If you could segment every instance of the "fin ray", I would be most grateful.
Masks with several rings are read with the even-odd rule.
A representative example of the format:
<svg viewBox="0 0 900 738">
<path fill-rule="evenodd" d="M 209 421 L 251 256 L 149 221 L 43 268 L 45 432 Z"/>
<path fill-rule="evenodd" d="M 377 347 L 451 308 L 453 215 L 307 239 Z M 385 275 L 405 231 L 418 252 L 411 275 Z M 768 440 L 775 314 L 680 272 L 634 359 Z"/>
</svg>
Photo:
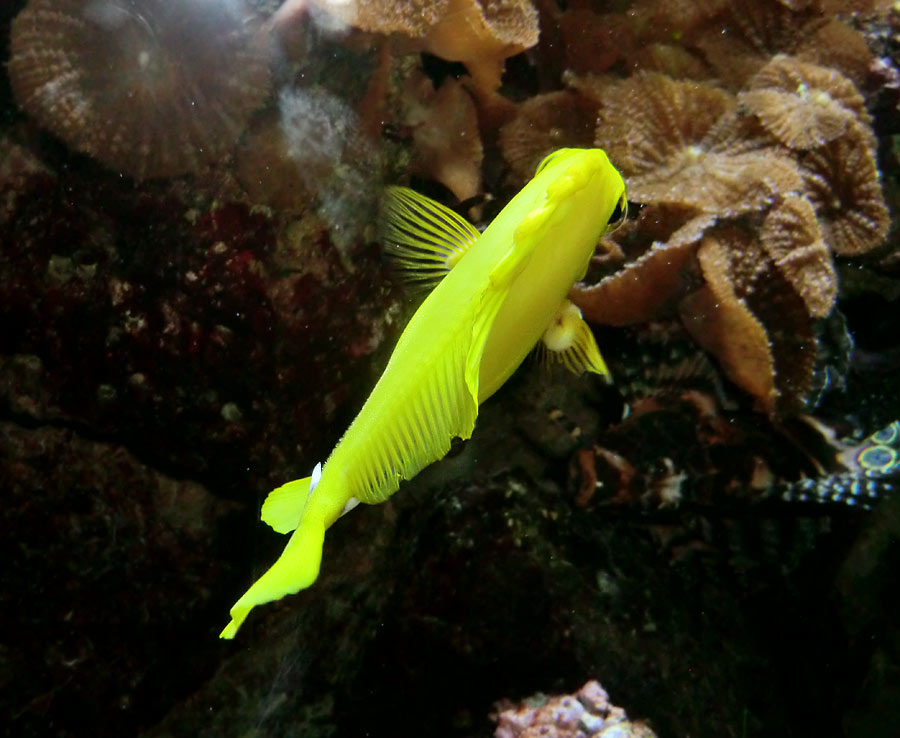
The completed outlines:
<svg viewBox="0 0 900 738">
<path fill-rule="evenodd" d="M 382 433 L 352 434 L 349 430 L 344 438 L 354 438 L 354 443 L 342 442 L 329 462 L 346 468 L 346 483 L 360 501 L 370 504 L 382 502 L 394 493 L 402 480 L 413 478 L 421 469 L 448 453 L 453 437 L 470 438 L 478 412 L 479 367 L 485 344 L 495 317 L 506 296 L 506 290 L 485 289 L 472 308 L 471 320 L 459 321 L 459 327 L 446 335 L 431 355 L 435 358 L 414 363 L 402 379 L 402 394 L 393 387 L 377 387 L 370 398 L 390 396 L 390 405 L 366 406 L 354 422 L 369 423 L 369 412 L 383 420 L 390 414 L 389 426 Z M 335 457 L 346 454 L 354 463 L 344 463 Z"/>
<path fill-rule="evenodd" d="M 270 492 L 263 503 L 261 511 L 261 520 L 279 533 L 286 534 L 296 529 L 300 522 L 309 497 L 321 478 L 322 465 L 318 464 L 310 477 L 294 480 L 278 487 Z"/>
<path fill-rule="evenodd" d="M 543 336 L 539 345 L 544 359 L 548 364 L 561 364 L 576 376 L 588 372 L 599 374 L 609 381 L 610 375 L 590 328 L 575 305 L 567 299 L 563 302 Z"/>
<path fill-rule="evenodd" d="M 379 217 L 379 239 L 385 244 L 387 252 L 408 282 L 425 286 L 433 286 L 445 276 L 480 236 L 479 232 L 463 218 L 445 206 L 410 189 L 402 187 L 388 187 L 385 193 Z"/>
</svg>

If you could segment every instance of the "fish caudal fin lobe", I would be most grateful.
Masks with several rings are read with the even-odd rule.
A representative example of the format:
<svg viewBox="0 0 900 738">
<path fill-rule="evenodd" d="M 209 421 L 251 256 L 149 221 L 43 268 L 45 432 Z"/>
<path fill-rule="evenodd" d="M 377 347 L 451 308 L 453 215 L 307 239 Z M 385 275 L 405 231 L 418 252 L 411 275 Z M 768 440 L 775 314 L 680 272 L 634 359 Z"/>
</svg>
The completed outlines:
<svg viewBox="0 0 900 738">
<path fill-rule="evenodd" d="M 293 594 L 312 585 L 318 576 L 321 562 L 325 528 L 325 521 L 319 516 L 305 515 L 299 526 L 292 535 L 280 557 L 276 561 L 245 593 L 230 610 L 231 620 L 220 634 L 220 638 L 232 639 L 252 609 L 256 606 L 279 599 L 289 594 Z"/>
<path fill-rule="evenodd" d="M 462 217 L 445 206 L 410 189 L 401 187 L 388 187 L 383 197 L 379 217 L 379 239 L 407 282 L 425 288 L 431 288 L 446 275 L 479 237 L 479 232 Z"/>
<path fill-rule="evenodd" d="M 261 519 L 279 533 L 294 532 L 278 560 L 255 582 L 230 610 L 231 621 L 220 634 L 220 638 L 232 639 L 253 607 L 297 592 L 310 586 L 317 578 L 320 566 L 326 526 L 325 519 L 319 510 L 313 509 L 308 511 L 308 504 L 322 476 L 322 465 L 318 464 L 310 477 L 292 481 L 274 490 L 267 496 L 261 511 Z"/>
<path fill-rule="evenodd" d="M 542 337 L 540 344 L 543 359 L 550 364 L 561 364 L 574 374 L 579 375 L 586 371 L 598 374 L 611 381 L 610 373 L 601 355 L 593 334 L 577 306 L 565 299 Z"/>
</svg>

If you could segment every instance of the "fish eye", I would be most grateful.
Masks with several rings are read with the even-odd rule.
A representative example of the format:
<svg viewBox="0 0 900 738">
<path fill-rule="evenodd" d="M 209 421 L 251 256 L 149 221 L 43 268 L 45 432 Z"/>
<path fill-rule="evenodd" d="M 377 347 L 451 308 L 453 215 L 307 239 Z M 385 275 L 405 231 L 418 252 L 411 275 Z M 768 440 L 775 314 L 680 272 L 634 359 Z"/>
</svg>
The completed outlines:
<svg viewBox="0 0 900 738">
<path fill-rule="evenodd" d="M 623 192 L 610 217 L 606 229 L 606 234 L 611 233 L 620 227 L 624 222 L 627 216 L 628 207 L 626 194 Z"/>
</svg>

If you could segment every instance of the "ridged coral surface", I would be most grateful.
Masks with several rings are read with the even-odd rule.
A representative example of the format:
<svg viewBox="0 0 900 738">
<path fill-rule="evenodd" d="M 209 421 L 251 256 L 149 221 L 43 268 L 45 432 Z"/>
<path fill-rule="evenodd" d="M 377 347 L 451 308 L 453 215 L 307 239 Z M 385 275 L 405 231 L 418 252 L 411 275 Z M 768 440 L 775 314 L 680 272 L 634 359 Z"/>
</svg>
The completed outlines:
<svg viewBox="0 0 900 738">
<path fill-rule="evenodd" d="M 12 23 L 9 75 L 18 103 L 45 127 L 75 149 L 90 154 L 117 171 L 139 179 L 175 175 L 194 171 L 227 155 L 245 126 L 249 116 L 267 94 L 269 75 L 268 43 L 259 33 L 259 21 L 241 0 L 193 0 L 189 3 L 178 0 L 32 0 Z"/>
</svg>

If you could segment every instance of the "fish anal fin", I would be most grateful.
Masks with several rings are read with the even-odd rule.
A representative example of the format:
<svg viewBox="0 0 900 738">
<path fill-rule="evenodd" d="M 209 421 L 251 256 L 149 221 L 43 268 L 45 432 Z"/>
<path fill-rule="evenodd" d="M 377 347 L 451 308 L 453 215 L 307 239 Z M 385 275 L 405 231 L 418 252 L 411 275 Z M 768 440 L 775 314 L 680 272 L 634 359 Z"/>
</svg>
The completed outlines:
<svg viewBox="0 0 900 738">
<path fill-rule="evenodd" d="M 315 488 L 321 476 L 322 465 L 318 464 L 313 472 L 312 476 L 291 481 L 275 489 L 266 497 L 261 510 L 261 520 L 279 533 L 286 534 L 296 529 L 299 524 L 310 495 Z"/>
<path fill-rule="evenodd" d="M 560 306 L 550 324 L 543 334 L 540 345 L 545 361 L 551 364 L 561 364 L 574 374 L 579 375 L 585 372 L 597 373 L 610 382 L 609 371 L 601 355 L 592 332 L 575 304 L 566 299 Z"/>
<path fill-rule="evenodd" d="M 405 280 L 413 285 L 431 288 L 441 280 L 461 259 L 481 234 L 474 227 L 458 214 L 441 204 L 410 189 L 402 187 L 388 187 L 383 195 L 379 217 L 379 239 L 385 246 L 386 251 Z"/>
</svg>

